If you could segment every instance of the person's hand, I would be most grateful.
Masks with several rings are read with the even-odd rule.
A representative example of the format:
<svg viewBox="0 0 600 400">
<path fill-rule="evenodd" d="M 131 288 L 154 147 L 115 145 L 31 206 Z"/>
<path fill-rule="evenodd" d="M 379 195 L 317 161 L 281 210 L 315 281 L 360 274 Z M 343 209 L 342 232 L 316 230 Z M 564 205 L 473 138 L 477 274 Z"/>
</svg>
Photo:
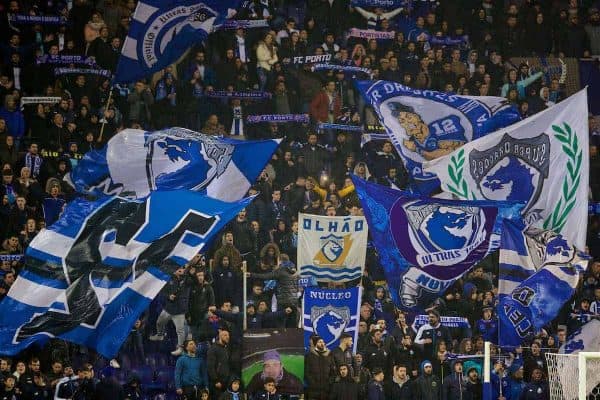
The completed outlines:
<svg viewBox="0 0 600 400">
<path fill-rule="evenodd" d="M 245 275 L 248 279 L 249 278 L 251 277 L 251 273 L 250 272 L 246 272 Z"/>
<path fill-rule="evenodd" d="M 216 310 L 216 306 L 210 306 L 208 309 L 208 311 L 212 312 L 213 314 Z"/>
<path fill-rule="evenodd" d="M 432 339 L 431 339 L 427 338 L 429 339 L 425 339 L 422 341 L 426 344 L 430 344 L 432 343 Z"/>
<path fill-rule="evenodd" d="M 176 393 L 177 395 L 181 395 L 183 394 L 183 390 L 180 388 L 178 389 L 176 389 Z"/>
<path fill-rule="evenodd" d="M 176 296 L 173 294 L 172 293 L 169 297 L 170 300 L 173 301 L 175 300 Z"/>
<path fill-rule="evenodd" d="M 288 307 L 286 308 L 284 309 L 286 310 L 284 310 L 286 314 L 291 314 L 293 310 L 291 309 L 293 308 Z"/>
<path fill-rule="evenodd" d="M 222 388 L 222 384 L 219 382 L 218 381 L 215 385 L 216 388 L 220 389 Z"/>
</svg>

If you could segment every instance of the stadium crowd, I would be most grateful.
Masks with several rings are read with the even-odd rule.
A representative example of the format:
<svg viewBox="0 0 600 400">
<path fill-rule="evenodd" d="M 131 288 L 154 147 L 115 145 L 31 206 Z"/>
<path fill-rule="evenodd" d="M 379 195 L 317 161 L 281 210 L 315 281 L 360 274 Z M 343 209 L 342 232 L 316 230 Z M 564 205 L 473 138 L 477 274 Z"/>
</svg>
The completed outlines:
<svg viewBox="0 0 600 400">
<path fill-rule="evenodd" d="M 413 0 L 396 9 L 351 6 L 349 0 L 246 0 L 235 18 L 268 21 L 268 28 L 221 30 L 195 46 L 176 64 L 144 80 L 110 89 L 110 78 L 91 73 L 55 74 L 54 64 L 35 61 L 46 55 L 81 55 L 95 58 L 94 68 L 115 71 L 136 0 L 0 0 L 0 157 L 2 173 L 0 215 L 0 299 L 4 298 L 24 265 L 20 256 L 39 231 L 57 220 L 64 205 L 76 195 L 63 178 L 87 151 L 99 148 L 123 128 L 158 129 L 178 125 L 211 135 L 236 135 L 242 120 L 244 138 L 286 138 L 250 191 L 259 197 L 233 220 L 212 248 L 176 272 L 159 297 L 135 325 L 116 360 L 106 360 L 89 349 L 53 338 L 14 357 L 0 359 L 0 399 L 139 399 L 157 396 L 222 400 L 240 400 L 242 313 L 247 313 L 249 329 L 298 327 L 299 293 L 295 263 L 298 239 L 297 212 L 327 215 L 362 215 L 349 173 L 381 184 L 405 188 L 411 180 L 390 141 L 361 141 L 361 132 L 317 128 L 320 122 L 376 128 L 377 118 L 357 92 L 352 80 L 368 78 L 367 74 L 334 69 L 313 71 L 311 63 L 293 63 L 298 56 L 331 54 L 333 64 L 369 68 L 373 79 L 393 80 L 408 86 L 474 96 L 502 96 L 517 106 L 524 118 L 563 100 L 567 96 L 559 76 L 510 62 L 511 57 L 587 57 L 600 54 L 600 14 L 597 0 Z M 483 342 L 497 342 L 496 302 L 498 265 L 497 256 L 486 259 L 430 306 L 427 324 L 414 331 L 410 316 L 399 311 L 390 300 L 375 249 L 368 248 L 357 352 L 352 352 L 352 336 L 343 335 L 339 349 L 327 349 L 322 339 L 315 336 L 305 360 L 305 398 L 312 400 L 389 399 L 481 399 Z M 575 297 L 564 308 L 562 314 L 533 341 L 515 349 L 495 349 L 492 384 L 496 400 L 549 399 L 545 352 L 556 352 L 569 334 L 600 313 L 600 262 L 592 261 Z M 600 202 L 600 162 L 597 132 L 590 144 L 590 198 Z M 289 398 L 291 394 L 279 389 L 281 375 L 269 376 L 250 395 L 255 399 Z M 243 122 L 248 115 L 309 113 L 310 123 Z M 17 24 L 11 15 L 64 15 L 67 24 Z M 270 98 L 241 100 L 210 96 L 213 91 L 269 91 Z M 588 226 L 588 251 L 600 260 L 600 220 L 594 215 Z M 393 39 L 364 39 L 348 35 L 351 27 L 393 33 Z M 453 330 L 440 324 L 440 316 L 466 316 L 471 327 Z M 245 272 L 250 282 L 247 304 L 243 304 L 242 281 Z M 53 103 L 22 100 L 35 97 L 59 97 Z M 454 354 L 476 356 L 456 359 Z"/>
</svg>

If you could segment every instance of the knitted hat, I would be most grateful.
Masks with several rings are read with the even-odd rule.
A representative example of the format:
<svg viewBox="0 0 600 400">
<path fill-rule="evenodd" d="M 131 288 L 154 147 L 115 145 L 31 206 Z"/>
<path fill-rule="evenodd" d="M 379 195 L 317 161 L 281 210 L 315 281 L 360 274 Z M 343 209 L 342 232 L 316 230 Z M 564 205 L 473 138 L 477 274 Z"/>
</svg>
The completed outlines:
<svg viewBox="0 0 600 400">
<path fill-rule="evenodd" d="M 263 357 L 263 362 L 272 361 L 276 361 L 281 362 L 281 359 L 279 353 L 275 350 L 270 350 L 266 352 Z"/>
</svg>

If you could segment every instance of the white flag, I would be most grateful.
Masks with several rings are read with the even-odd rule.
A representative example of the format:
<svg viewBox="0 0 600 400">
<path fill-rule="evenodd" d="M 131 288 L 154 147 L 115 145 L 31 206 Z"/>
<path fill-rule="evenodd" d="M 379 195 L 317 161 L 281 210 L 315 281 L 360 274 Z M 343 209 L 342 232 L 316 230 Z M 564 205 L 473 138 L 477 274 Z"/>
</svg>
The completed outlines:
<svg viewBox="0 0 600 400">
<path fill-rule="evenodd" d="M 532 117 L 466 144 L 459 149 L 448 155 L 424 164 L 424 171 L 437 174 L 440 180 L 442 189 L 462 199 L 478 199 L 522 201 L 528 203 L 524 209 L 524 217 L 527 223 L 560 233 L 569 241 L 581 249 L 585 247 L 588 204 L 589 156 L 588 145 L 587 93 L 585 89 L 558 104 Z"/>
<path fill-rule="evenodd" d="M 345 216 L 333 217 L 304 214 L 300 213 L 299 218 L 298 251 L 297 260 L 301 277 L 313 277 L 319 282 L 346 282 L 360 278 L 365 264 L 368 229 L 366 221 L 364 217 Z"/>
</svg>

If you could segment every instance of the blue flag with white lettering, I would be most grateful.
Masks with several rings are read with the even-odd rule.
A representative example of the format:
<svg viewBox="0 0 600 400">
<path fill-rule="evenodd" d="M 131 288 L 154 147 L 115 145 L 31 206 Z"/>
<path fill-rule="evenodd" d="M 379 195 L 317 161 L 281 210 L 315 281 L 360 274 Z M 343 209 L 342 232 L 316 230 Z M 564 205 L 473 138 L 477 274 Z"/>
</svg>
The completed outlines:
<svg viewBox="0 0 600 400">
<path fill-rule="evenodd" d="M 93 348 L 106 357 L 111 358 L 117 353 L 135 321 L 160 291 L 176 270 L 188 262 L 243 208 L 253 199 L 248 198 L 235 203 L 225 203 L 191 191 L 156 191 L 142 201 L 105 196 L 95 201 L 77 199 L 70 203 L 58 221 L 37 235 L 27 249 L 25 267 L 0 305 L 0 354 L 15 355 L 33 343 L 55 337 Z"/>
<path fill-rule="evenodd" d="M 395 82 L 385 81 L 358 81 L 357 87 L 369 104 L 374 108 L 392 143 L 398 152 L 413 180 L 414 189 L 427 196 L 441 184 L 435 174 L 424 172 L 422 166 L 423 162 L 435 159 L 451 152 L 466 143 L 518 121 L 520 117 L 517 109 L 504 98 L 484 96 L 476 97 L 462 96 L 429 90 L 414 89 Z"/>
<path fill-rule="evenodd" d="M 210 136 L 182 128 L 171 128 L 160 131 L 150 132 L 134 129 L 125 129 L 114 136 L 102 150 L 88 152 L 75 168 L 65 178 L 78 192 L 96 195 L 119 195 L 125 197 L 143 198 L 155 190 L 168 190 L 187 189 L 200 192 L 217 199 L 225 201 L 237 201 L 245 195 L 279 145 L 280 139 L 256 141 L 248 141 Z"/>
<path fill-rule="evenodd" d="M 566 241 L 562 236 L 552 231 L 529 227 L 510 221 L 505 221 L 501 237 L 500 262 L 500 289 L 497 310 L 499 321 L 499 345 L 504 346 L 518 346 L 525 340 L 532 337 L 557 316 L 563 305 L 573 296 L 581 274 L 587 269 L 588 257 Z"/>
<path fill-rule="evenodd" d="M 355 353 L 358 340 L 358 323 L 360 318 L 361 286 L 344 289 L 325 289 L 314 287 L 307 287 L 304 292 L 303 305 L 304 346 L 307 352 L 310 348 L 310 340 L 313 335 L 318 335 L 323 339 L 327 348 L 333 350 L 339 346 L 340 336 L 344 333 L 350 334 L 353 339 L 353 345 L 352 352 Z"/>
<path fill-rule="evenodd" d="M 192 46 L 203 42 L 216 27 L 223 24 L 229 13 L 237 8 L 240 0 L 140 0 L 132 16 L 129 30 L 124 42 L 115 77 L 115 83 L 128 83 L 147 76 L 168 66 L 176 61 Z"/>
<path fill-rule="evenodd" d="M 353 181 L 367 220 L 370 232 L 384 270 L 392 299 L 398 307 L 411 311 L 420 311 L 429 306 L 431 302 L 441 296 L 450 286 L 473 266 L 499 247 L 503 218 L 520 219 L 520 211 L 525 204 L 510 202 L 475 201 L 459 201 L 417 197 L 398 190 L 364 181 L 354 176 Z"/>
</svg>

